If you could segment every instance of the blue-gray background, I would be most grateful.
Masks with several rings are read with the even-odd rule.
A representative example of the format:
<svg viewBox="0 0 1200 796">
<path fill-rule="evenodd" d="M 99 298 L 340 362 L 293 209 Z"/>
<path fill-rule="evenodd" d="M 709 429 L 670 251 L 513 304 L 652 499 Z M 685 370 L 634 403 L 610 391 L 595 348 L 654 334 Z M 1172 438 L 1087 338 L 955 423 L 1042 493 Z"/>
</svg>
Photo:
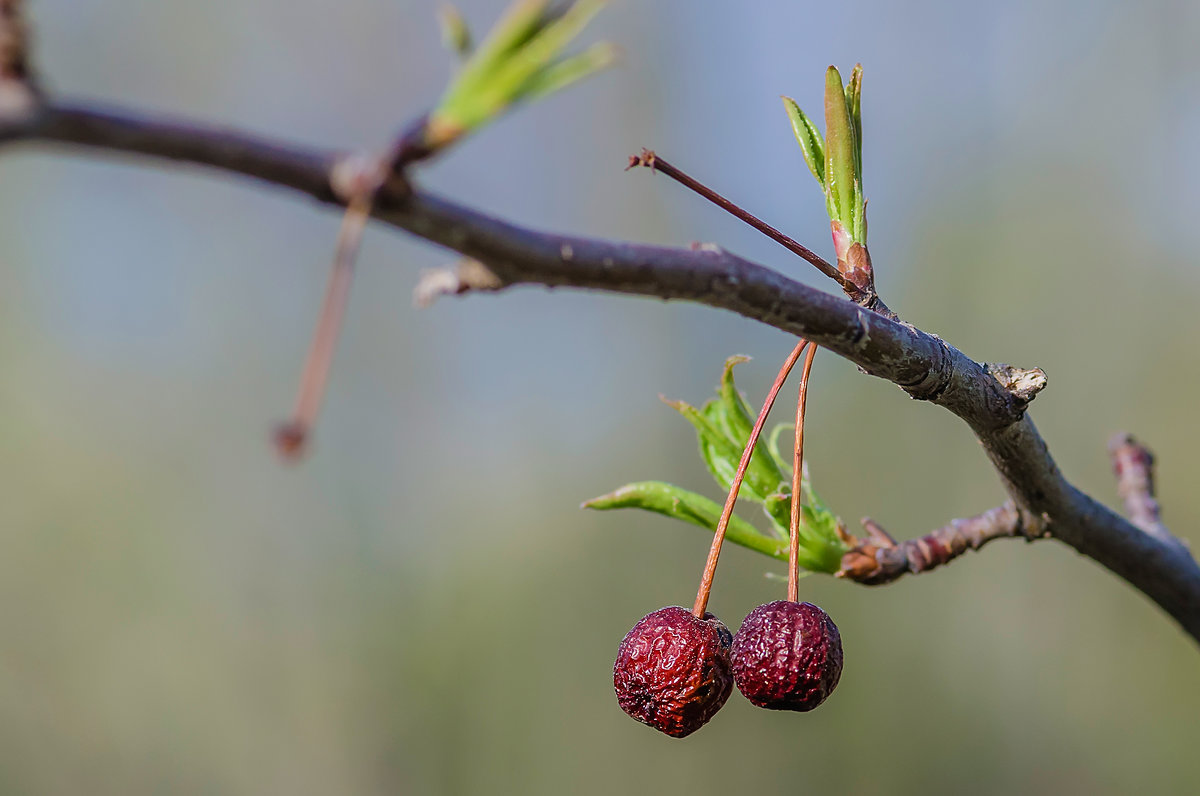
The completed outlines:
<svg viewBox="0 0 1200 796">
<path fill-rule="evenodd" d="M 578 502 L 630 480 L 661 477 L 714 495 L 688 427 L 655 396 L 704 400 L 728 354 L 754 354 L 741 382 L 756 401 L 792 342 L 775 331 L 702 307 L 534 289 L 409 308 L 417 269 L 449 263 L 450 255 L 384 227 L 369 230 L 328 399 L 310 459 L 283 469 L 266 443 L 269 426 L 286 415 L 325 281 L 338 215 L 307 200 L 222 175 L 28 149 L 0 156 L 0 789 L 6 793 L 417 793 L 1186 792 L 1197 776 L 1200 656 L 1167 617 L 1120 581 L 1056 543 L 1000 543 L 949 568 L 874 591 L 813 576 L 802 587 L 840 622 L 848 658 L 838 694 L 814 715 L 768 714 L 735 697 L 707 729 L 680 743 L 628 721 L 611 696 L 610 666 L 618 639 L 646 611 L 691 600 L 707 544 L 703 533 L 652 515 L 581 513 Z M 586 34 L 622 45 L 621 67 L 501 122 L 420 174 L 424 185 L 475 206 L 544 229 L 666 243 L 713 241 L 818 284 L 811 269 L 660 177 L 621 171 L 625 155 L 649 145 L 821 251 L 829 250 L 823 203 L 792 139 L 778 95 L 819 109 L 824 66 L 863 61 L 866 181 L 879 286 L 893 308 L 980 359 L 1043 367 L 1051 378 L 1033 413 L 1068 476 L 1106 501 L 1115 498 L 1104 442 L 1116 429 L 1133 429 L 1156 449 L 1166 519 L 1183 537 L 1199 540 L 1195 338 L 1200 238 L 1200 6 L 1189 2 L 617 3 Z M 324 147 L 375 147 L 436 97 L 451 64 L 439 47 L 432 3 L 412 0 L 222 0 L 210 3 L 44 0 L 32 3 L 41 73 L 55 92 L 186 113 Z M 848 521 L 869 513 L 904 537 L 1000 502 L 1001 489 L 963 424 L 826 354 L 817 363 L 808 450 L 819 489 Z M 735 548 L 724 557 L 712 606 L 729 624 L 779 592 L 767 560 Z M 470 2 L 464 11 L 480 30 L 498 14 L 499 3 Z"/>
</svg>

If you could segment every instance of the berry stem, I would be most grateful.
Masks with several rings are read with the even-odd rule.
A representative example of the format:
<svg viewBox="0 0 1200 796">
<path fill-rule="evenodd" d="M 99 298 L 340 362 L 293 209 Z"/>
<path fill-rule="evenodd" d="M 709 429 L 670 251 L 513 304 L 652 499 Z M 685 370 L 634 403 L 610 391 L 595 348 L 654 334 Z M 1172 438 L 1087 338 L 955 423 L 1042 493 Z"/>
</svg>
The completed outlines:
<svg viewBox="0 0 1200 796">
<path fill-rule="evenodd" d="M 728 524 L 732 515 L 739 491 L 758 440 L 772 406 L 789 373 L 801 355 L 810 344 L 807 340 L 801 339 L 782 365 L 768 394 L 752 429 L 735 473 L 725 505 L 716 528 L 692 613 L 701 620 L 705 614 L 718 560 Z"/>
<path fill-rule="evenodd" d="M 804 426 L 808 379 L 817 348 L 815 344 L 808 349 L 802 371 L 798 394 L 793 463 L 793 475 L 790 526 L 787 599 L 791 602 L 798 602 L 798 563 L 802 492 Z"/>
</svg>

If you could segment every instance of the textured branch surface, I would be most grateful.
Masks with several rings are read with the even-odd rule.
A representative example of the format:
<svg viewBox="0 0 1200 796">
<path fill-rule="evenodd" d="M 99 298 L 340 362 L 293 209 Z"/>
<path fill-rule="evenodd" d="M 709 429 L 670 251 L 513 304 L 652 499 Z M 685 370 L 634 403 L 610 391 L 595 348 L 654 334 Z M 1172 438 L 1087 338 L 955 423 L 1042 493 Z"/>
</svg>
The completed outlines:
<svg viewBox="0 0 1200 796">
<path fill-rule="evenodd" d="M 518 227 L 414 189 L 398 176 L 381 188 L 373 213 L 378 219 L 479 261 L 496 279 L 489 289 L 525 284 L 592 289 L 669 299 L 681 299 L 729 310 L 809 340 L 853 362 L 869 374 L 893 382 L 913 397 L 948 409 L 969 424 L 1001 478 L 1024 528 L 1032 528 L 1068 544 L 1122 577 L 1170 613 L 1191 636 L 1200 641 L 1200 569 L 1185 547 L 1166 533 L 1139 528 L 1066 482 L 1024 408 L 1045 383 L 1044 374 L 999 366 L 989 369 L 934 336 L 843 299 L 816 290 L 720 249 L 689 250 L 546 234 Z M 343 204 L 355 194 L 346 177 L 348 156 L 275 142 L 252 135 L 190 122 L 80 106 L 47 105 L 25 113 L 0 114 L 0 144 L 20 142 L 58 143 L 172 160 L 223 169 L 307 194 L 323 202 Z"/>
</svg>

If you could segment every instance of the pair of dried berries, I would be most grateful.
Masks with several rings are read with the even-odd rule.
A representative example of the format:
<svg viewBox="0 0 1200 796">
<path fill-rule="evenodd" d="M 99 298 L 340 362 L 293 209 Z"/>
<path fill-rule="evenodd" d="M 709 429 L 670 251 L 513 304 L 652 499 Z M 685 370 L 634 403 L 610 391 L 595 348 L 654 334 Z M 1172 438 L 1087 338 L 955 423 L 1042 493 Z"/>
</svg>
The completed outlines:
<svg viewBox="0 0 1200 796">
<path fill-rule="evenodd" d="M 614 685 L 620 707 L 633 718 L 673 737 L 685 737 L 705 725 L 726 702 L 734 684 L 754 704 L 768 709 L 806 711 L 816 708 L 836 687 L 842 669 L 842 651 L 839 630 L 825 612 L 813 604 L 779 601 L 757 607 L 747 616 L 736 637 L 710 612 L 701 620 L 685 608 L 674 606 L 658 610 L 641 619 L 621 641 L 614 667 Z"/>
</svg>

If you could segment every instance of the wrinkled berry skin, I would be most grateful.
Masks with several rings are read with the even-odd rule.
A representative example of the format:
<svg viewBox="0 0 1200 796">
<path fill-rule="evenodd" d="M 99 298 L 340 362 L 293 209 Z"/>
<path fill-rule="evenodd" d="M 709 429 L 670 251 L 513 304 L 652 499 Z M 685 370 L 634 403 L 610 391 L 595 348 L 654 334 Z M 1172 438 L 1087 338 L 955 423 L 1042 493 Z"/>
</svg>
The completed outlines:
<svg viewBox="0 0 1200 796">
<path fill-rule="evenodd" d="M 742 694 L 756 706 L 776 710 L 809 711 L 821 704 L 832 693 L 839 680 L 844 660 L 839 630 L 822 608 L 806 602 L 777 601 L 756 607 L 745 619 L 732 644 L 731 656 L 735 681 Z"/>
<path fill-rule="evenodd" d="M 684 738 L 707 723 L 724 704 L 732 692 L 733 682 L 730 659 L 731 634 L 727 627 L 710 612 L 701 621 L 685 608 L 673 606 L 657 610 L 642 618 L 629 632 L 620 644 L 614 666 L 614 686 L 620 707 L 633 718 L 673 737 Z"/>
</svg>

